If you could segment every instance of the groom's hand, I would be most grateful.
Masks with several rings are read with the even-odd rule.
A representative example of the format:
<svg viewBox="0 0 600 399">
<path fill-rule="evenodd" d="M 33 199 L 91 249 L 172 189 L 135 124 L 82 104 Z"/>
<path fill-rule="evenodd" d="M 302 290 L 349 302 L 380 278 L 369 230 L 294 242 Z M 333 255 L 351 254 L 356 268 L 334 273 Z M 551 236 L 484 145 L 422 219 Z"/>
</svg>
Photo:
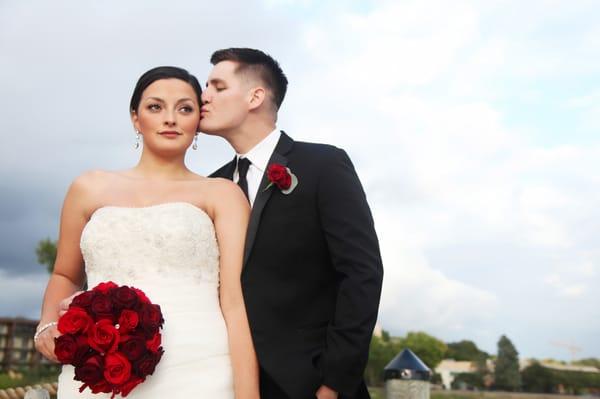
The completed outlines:
<svg viewBox="0 0 600 399">
<path fill-rule="evenodd" d="M 67 311 L 69 307 L 75 296 L 76 296 L 82 293 L 84 291 L 77 291 L 69 297 L 66 298 L 61 301 L 59 305 L 59 317 L 62 317 Z"/>
<path fill-rule="evenodd" d="M 317 390 L 316 394 L 316 398 L 319 399 L 337 399 L 338 397 L 338 393 L 332 389 L 324 385 L 323 385 Z"/>
</svg>

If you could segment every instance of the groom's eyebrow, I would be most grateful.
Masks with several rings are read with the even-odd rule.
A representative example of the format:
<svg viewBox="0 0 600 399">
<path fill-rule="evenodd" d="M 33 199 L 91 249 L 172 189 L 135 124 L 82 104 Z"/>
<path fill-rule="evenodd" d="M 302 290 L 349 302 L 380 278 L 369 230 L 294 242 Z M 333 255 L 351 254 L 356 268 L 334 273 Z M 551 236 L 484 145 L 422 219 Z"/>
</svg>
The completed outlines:
<svg viewBox="0 0 600 399">
<path fill-rule="evenodd" d="M 217 78 L 213 78 L 206 82 L 206 87 L 208 87 L 209 83 L 214 85 L 220 83 L 225 83 L 225 81 L 221 79 Z"/>
</svg>

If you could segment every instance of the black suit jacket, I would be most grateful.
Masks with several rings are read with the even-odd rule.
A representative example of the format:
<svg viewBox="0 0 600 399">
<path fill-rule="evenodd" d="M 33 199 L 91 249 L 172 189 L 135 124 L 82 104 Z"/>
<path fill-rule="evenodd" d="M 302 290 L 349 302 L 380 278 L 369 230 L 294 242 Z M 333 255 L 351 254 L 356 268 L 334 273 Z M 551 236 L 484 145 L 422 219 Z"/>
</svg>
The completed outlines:
<svg viewBox="0 0 600 399">
<path fill-rule="evenodd" d="M 294 141 L 283 132 L 268 165 L 278 163 L 286 166 L 298 177 L 298 186 L 289 194 L 283 194 L 275 185 L 264 191 L 269 182 L 265 173 L 257 193 L 248 228 L 242 275 L 242 285 L 253 340 L 262 371 L 293 399 L 313 398 L 318 386 L 325 384 L 348 398 L 369 398 L 363 379 L 372 333 L 377 316 L 383 272 L 378 242 L 371 215 L 364 192 L 350 160 L 344 151 L 332 146 Z M 236 164 L 233 160 L 210 176 L 232 179 Z"/>
</svg>

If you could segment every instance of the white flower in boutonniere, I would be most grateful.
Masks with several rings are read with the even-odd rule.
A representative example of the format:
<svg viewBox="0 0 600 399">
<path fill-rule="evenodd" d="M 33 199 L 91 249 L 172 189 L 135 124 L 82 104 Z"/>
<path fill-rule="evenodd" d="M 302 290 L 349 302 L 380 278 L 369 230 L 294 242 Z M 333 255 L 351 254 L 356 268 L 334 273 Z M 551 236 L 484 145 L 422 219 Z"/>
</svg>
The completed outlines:
<svg viewBox="0 0 600 399">
<path fill-rule="evenodd" d="M 267 176 L 270 182 L 264 191 L 268 190 L 271 186 L 275 185 L 280 189 L 283 194 L 290 194 L 295 188 L 298 184 L 298 180 L 296 176 L 290 171 L 290 169 L 280 164 L 275 163 L 270 165 L 267 170 Z"/>
</svg>

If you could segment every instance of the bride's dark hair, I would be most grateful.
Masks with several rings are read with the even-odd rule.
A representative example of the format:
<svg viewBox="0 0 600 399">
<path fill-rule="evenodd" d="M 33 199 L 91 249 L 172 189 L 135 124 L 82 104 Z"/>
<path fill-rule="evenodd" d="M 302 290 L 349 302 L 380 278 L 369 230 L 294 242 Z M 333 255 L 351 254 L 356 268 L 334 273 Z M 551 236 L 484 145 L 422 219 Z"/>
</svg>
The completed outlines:
<svg viewBox="0 0 600 399">
<path fill-rule="evenodd" d="M 134 89 L 130 103 L 130 112 L 136 112 L 138 108 L 143 92 L 149 85 L 158 80 L 163 79 L 178 79 L 190 84 L 196 93 L 198 102 L 201 105 L 201 98 L 202 90 L 197 78 L 186 70 L 182 68 L 170 66 L 161 66 L 149 70 L 140 77 Z"/>
</svg>

